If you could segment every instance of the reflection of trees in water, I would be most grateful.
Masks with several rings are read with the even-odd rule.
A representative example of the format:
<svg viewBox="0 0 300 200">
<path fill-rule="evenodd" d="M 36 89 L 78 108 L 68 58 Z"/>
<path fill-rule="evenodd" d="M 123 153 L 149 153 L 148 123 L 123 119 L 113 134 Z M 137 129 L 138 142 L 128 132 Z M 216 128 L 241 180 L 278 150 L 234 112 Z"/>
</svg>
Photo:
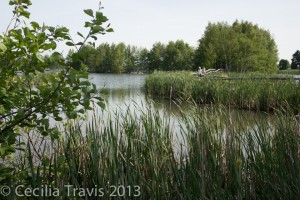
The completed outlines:
<svg viewBox="0 0 300 200">
<path fill-rule="evenodd" d="M 266 123 L 271 123 L 269 122 L 272 117 L 272 115 L 262 112 L 258 112 L 239 109 L 222 108 L 216 105 L 198 105 L 192 102 L 185 102 L 173 100 L 157 98 L 150 99 L 154 102 L 154 107 L 159 110 L 164 110 L 171 115 L 171 114 L 180 118 L 181 112 L 188 113 L 196 109 L 200 112 L 204 112 L 207 117 L 209 117 L 213 120 L 219 121 L 224 124 L 226 124 L 226 121 L 230 119 L 233 123 L 242 121 L 244 125 L 247 125 L 252 128 L 255 123 L 256 125 L 258 121 L 262 121 Z M 222 109 L 222 113 L 215 113 L 221 109 Z"/>
<path fill-rule="evenodd" d="M 142 90 L 142 89 L 131 88 L 127 87 L 129 88 L 119 89 L 110 89 L 108 95 L 104 97 L 112 107 L 114 103 L 115 104 L 119 104 L 117 105 L 124 103 L 130 104 L 130 102 L 137 101 L 145 101 L 145 96 Z"/>
<path fill-rule="evenodd" d="M 147 112 L 147 105 L 159 112 L 159 114 L 168 120 L 175 133 L 178 133 L 180 129 L 179 121 L 181 120 L 181 114 L 183 113 L 192 116 L 192 114 L 198 113 L 199 120 L 207 124 L 207 127 L 217 125 L 218 127 L 218 131 L 223 132 L 232 128 L 235 130 L 239 130 L 245 133 L 254 133 L 263 126 L 269 126 L 272 122 L 272 115 L 260 112 L 254 112 L 245 110 L 220 108 L 214 105 L 196 105 L 192 102 L 183 102 L 176 100 L 163 99 L 148 97 L 145 94 L 143 87 L 145 80 L 145 75 L 111 74 L 91 74 L 92 80 L 93 83 L 97 84 L 98 88 L 105 87 L 109 93 L 104 98 L 107 102 L 106 114 L 102 114 L 103 119 L 108 117 L 108 113 L 120 112 L 124 112 L 128 110 L 132 113 L 139 115 L 143 112 Z"/>
</svg>

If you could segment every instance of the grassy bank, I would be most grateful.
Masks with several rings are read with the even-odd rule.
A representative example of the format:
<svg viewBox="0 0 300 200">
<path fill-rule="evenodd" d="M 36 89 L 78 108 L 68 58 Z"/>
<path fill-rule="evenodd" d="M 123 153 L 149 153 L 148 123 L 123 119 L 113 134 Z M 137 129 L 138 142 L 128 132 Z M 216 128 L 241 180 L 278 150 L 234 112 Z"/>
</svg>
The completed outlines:
<svg viewBox="0 0 300 200">
<path fill-rule="evenodd" d="M 59 188 L 61 197 L 49 197 L 49 199 L 192 199 L 298 199 L 300 192 L 299 122 L 293 116 L 277 113 L 268 123 L 260 120 L 251 125 L 247 123 L 246 116 L 238 114 L 233 118 L 225 109 L 219 108 L 215 109 L 207 108 L 202 109 L 192 106 L 187 114 L 182 112 L 179 125 L 175 127 L 170 125 L 168 119 L 149 107 L 140 115 L 125 113 L 118 113 L 107 123 L 103 124 L 101 120 L 94 119 L 87 127 L 83 128 L 77 123 L 65 127 L 65 135 L 58 140 L 43 138 L 34 142 L 29 136 L 25 154 L 17 156 L 13 159 L 15 177 L 10 183 L 12 188 L 21 184 L 25 187 L 39 188 L 45 185 L 54 188 Z M 80 193 L 73 188 L 103 188 L 104 194 L 98 192 L 97 196 Z M 124 195 L 111 196 L 114 189 L 113 185 L 121 188 L 119 192 Z M 65 185 L 72 185 L 72 194 L 78 197 L 68 196 Z M 176 138 L 176 134 L 183 137 L 179 142 Z M 8 199 L 18 199 L 11 195 Z"/>
<path fill-rule="evenodd" d="M 168 98 L 180 98 L 185 100 L 192 99 L 198 103 L 203 104 L 216 104 L 229 105 L 240 108 L 255 110 L 262 110 L 266 111 L 278 108 L 282 110 L 292 109 L 297 113 L 300 109 L 300 86 L 292 79 L 283 80 L 277 79 L 270 79 L 270 76 L 253 74 L 247 75 L 241 75 L 234 74 L 231 80 L 225 80 L 210 76 L 199 78 L 188 72 L 156 72 L 146 77 L 146 90 L 148 94 Z"/>
<path fill-rule="evenodd" d="M 278 74 L 285 74 L 296 75 L 300 75 L 300 69 L 289 69 L 285 70 L 280 70 L 279 69 Z"/>
</svg>

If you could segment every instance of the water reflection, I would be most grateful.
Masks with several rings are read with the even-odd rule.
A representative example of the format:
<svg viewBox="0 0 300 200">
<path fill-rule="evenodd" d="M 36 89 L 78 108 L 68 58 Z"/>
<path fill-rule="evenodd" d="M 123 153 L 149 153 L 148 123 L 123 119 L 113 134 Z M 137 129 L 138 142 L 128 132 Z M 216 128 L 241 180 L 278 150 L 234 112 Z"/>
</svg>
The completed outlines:
<svg viewBox="0 0 300 200">
<path fill-rule="evenodd" d="M 86 121 L 80 121 L 82 130 L 86 130 L 86 126 L 93 121 L 98 124 L 100 129 L 116 122 L 115 127 L 122 123 L 122 116 L 126 116 L 128 112 L 134 117 L 134 120 L 142 120 L 139 116 L 146 113 L 151 109 L 158 112 L 161 117 L 162 123 L 168 125 L 167 129 L 171 135 L 175 152 L 183 154 L 187 152 L 187 135 L 194 135 L 187 132 L 192 130 L 193 131 L 200 134 L 204 131 L 208 131 L 214 133 L 215 137 L 220 136 L 222 144 L 225 144 L 228 137 L 233 132 L 238 133 L 243 137 L 265 131 L 260 131 L 260 129 L 268 129 L 272 133 L 272 115 L 261 112 L 256 112 L 241 110 L 224 108 L 220 109 L 219 107 L 212 105 L 196 105 L 191 102 L 188 103 L 184 102 L 146 97 L 144 87 L 145 75 L 121 75 L 91 74 L 91 81 L 96 84 L 98 89 L 106 89 L 108 93 L 103 97 L 106 102 L 106 108 L 103 110 L 98 108 L 88 112 Z M 64 128 L 63 124 L 55 123 L 63 130 Z M 202 127 L 206 128 L 210 130 L 202 130 Z M 192 128 L 187 128 L 190 124 Z M 243 149 L 244 154 L 247 151 Z M 118 130 L 122 129 L 121 126 Z"/>
<path fill-rule="evenodd" d="M 170 133 L 172 134 L 174 150 L 181 150 L 181 153 L 186 152 L 185 146 L 186 146 L 188 138 L 186 137 L 191 129 L 187 129 L 186 127 L 189 123 L 193 127 L 195 127 L 194 131 L 199 132 L 204 131 L 199 129 L 195 123 L 202 123 L 206 127 L 210 127 L 210 129 L 215 131 L 215 135 L 221 135 L 222 143 L 225 144 L 230 132 L 234 132 L 239 133 L 243 138 L 261 131 L 258 129 L 269 129 L 268 132 L 272 131 L 272 116 L 262 112 L 255 112 L 243 110 L 226 108 L 222 108 L 212 105 L 196 105 L 192 102 L 183 102 L 157 98 L 146 97 L 144 88 L 145 76 L 143 75 L 117 75 L 91 74 L 92 82 L 96 84 L 98 88 L 107 88 L 108 94 L 104 97 L 107 106 L 105 110 L 90 111 L 88 119 L 98 118 L 101 122 L 101 124 L 108 124 L 109 121 L 115 122 L 116 119 L 120 123 L 122 123 L 120 117 L 115 117 L 129 112 L 138 119 L 142 113 L 147 113 L 149 108 L 152 108 L 158 112 L 165 124 L 168 124 Z M 194 118 L 199 120 L 197 122 L 193 122 Z M 188 118 L 184 119 L 183 120 L 182 115 Z M 245 154 L 245 149 L 242 150 Z"/>
<path fill-rule="evenodd" d="M 161 115 L 167 115 L 170 119 L 172 123 L 177 120 L 176 118 L 180 117 L 181 112 L 186 113 L 190 112 L 189 109 L 194 109 L 195 105 L 191 102 L 187 103 L 165 99 L 146 97 L 145 91 L 144 89 L 145 75 L 114 74 L 90 74 L 90 80 L 97 85 L 97 88 L 101 89 L 105 88 L 108 92 L 104 97 L 107 107 L 107 112 L 123 112 L 129 109 L 135 112 L 138 110 L 145 111 L 145 105 L 147 104 L 159 111 Z M 251 128 L 251 125 L 256 124 L 260 121 L 265 120 L 269 120 L 269 115 L 265 113 L 259 112 L 261 113 L 251 111 L 232 109 L 227 109 L 227 113 L 230 118 L 230 120 L 237 121 L 243 120 L 245 124 L 248 124 Z M 211 109 L 212 114 L 213 112 L 214 106 L 209 106 L 205 105 L 199 106 L 198 104 L 198 109 L 202 110 L 205 106 L 206 109 Z M 104 113 L 100 114 L 105 118 L 106 117 Z"/>
</svg>

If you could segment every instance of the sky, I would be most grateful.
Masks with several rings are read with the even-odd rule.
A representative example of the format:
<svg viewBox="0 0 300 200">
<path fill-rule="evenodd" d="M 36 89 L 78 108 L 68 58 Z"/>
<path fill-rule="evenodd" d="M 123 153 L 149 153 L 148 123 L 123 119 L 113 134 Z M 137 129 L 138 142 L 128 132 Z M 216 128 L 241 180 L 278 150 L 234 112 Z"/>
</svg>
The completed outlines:
<svg viewBox="0 0 300 200">
<path fill-rule="evenodd" d="M 155 42 L 167 43 L 170 41 L 183 40 L 194 47 L 198 47 L 198 41 L 203 35 L 206 27 L 209 22 L 227 22 L 231 24 L 236 20 L 240 20 L 249 21 L 270 32 L 278 47 L 279 59 L 285 59 L 290 60 L 295 52 L 300 49 L 300 0 L 247 0 L 174 0 L 101 0 L 103 8 L 102 12 L 108 17 L 114 32 L 99 37 L 96 45 L 106 42 L 111 43 L 116 43 L 123 42 L 128 45 L 133 45 L 150 49 Z M 72 37 L 77 41 L 76 31 L 84 33 L 88 32 L 83 27 L 84 23 L 88 18 L 83 11 L 85 9 L 91 9 L 98 10 L 99 0 L 32 0 L 33 5 L 28 9 L 31 13 L 31 20 L 53 26 L 59 25 L 69 27 Z M 8 4 L 8 0 L 1 0 L 0 5 L 0 33 L 5 32 L 12 15 L 12 9 Z M 59 45 L 59 51 L 67 52 L 69 48 L 63 45 Z"/>
</svg>

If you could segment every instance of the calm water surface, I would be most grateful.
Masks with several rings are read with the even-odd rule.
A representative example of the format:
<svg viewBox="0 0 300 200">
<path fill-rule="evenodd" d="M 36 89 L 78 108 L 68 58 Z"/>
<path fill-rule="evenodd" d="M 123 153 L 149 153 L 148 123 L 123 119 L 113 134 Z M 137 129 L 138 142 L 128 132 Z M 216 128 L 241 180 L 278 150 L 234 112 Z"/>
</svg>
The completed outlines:
<svg viewBox="0 0 300 200">
<path fill-rule="evenodd" d="M 107 108 L 106 110 L 110 112 L 121 112 L 125 111 L 129 108 L 136 111 L 136 108 L 145 109 L 145 105 L 147 100 L 154 103 L 151 103 L 154 107 L 158 109 L 161 114 L 166 113 L 171 119 L 171 121 L 176 121 L 176 119 L 179 114 L 179 110 L 177 105 L 173 102 L 169 100 L 147 98 L 146 96 L 144 87 L 146 75 L 115 74 L 102 74 L 90 73 L 90 79 L 97 87 L 99 89 L 103 88 L 107 90 L 108 94 L 103 97 L 106 101 Z M 267 116 L 262 113 L 259 113 L 241 110 L 230 110 L 232 117 L 238 113 L 246 116 L 247 121 L 252 121 L 261 120 L 262 114 L 264 119 Z M 183 104 L 181 108 L 187 111 L 188 104 Z"/>
</svg>

